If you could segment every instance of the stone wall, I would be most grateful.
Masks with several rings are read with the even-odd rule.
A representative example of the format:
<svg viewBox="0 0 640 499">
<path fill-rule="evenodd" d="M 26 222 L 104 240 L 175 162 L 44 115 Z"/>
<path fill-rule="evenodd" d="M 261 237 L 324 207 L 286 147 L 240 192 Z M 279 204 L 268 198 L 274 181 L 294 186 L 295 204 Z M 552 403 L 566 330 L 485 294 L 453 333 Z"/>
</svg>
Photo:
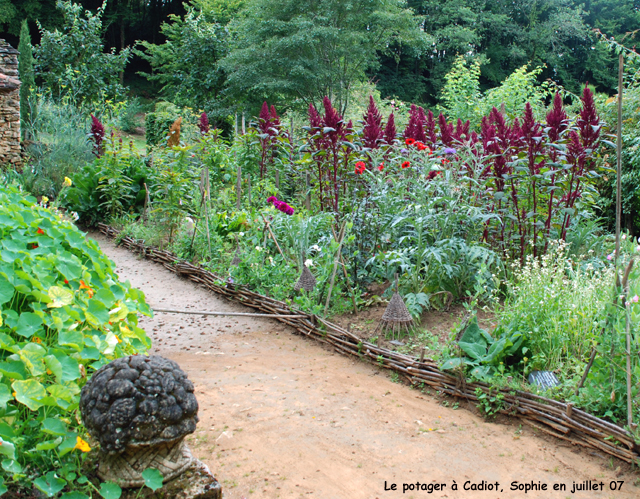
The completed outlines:
<svg viewBox="0 0 640 499">
<path fill-rule="evenodd" d="M 12 47 L 2 39 L 0 39 L 0 168 L 8 166 L 20 167 L 22 162 L 20 141 L 21 137 L 20 128 L 20 104 L 19 89 L 20 85 L 18 69 L 18 51 Z"/>
</svg>

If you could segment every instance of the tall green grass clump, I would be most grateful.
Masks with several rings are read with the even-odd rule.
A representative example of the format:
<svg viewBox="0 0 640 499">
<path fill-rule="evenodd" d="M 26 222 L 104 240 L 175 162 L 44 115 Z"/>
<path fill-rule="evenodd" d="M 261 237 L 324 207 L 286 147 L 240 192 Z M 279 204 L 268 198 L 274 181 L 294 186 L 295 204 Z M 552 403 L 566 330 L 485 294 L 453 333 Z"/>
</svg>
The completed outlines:
<svg viewBox="0 0 640 499">
<path fill-rule="evenodd" d="M 27 145 L 28 160 L 23 175 L 24 185 L 29 192 L 36 196 L 44 196 L 55 198 L 63 185 L 65 177 L 70 177 L 84 165 L 94 159 L 92 152 L 92 146 L 87 137 L 87 115 L 80 110 L 70 99 L 64 99 L 59 101 L 47 96 L 40 96 L 37 103 L 37 111 L 35 120 L 30 123 L 31 131 L 30 135 L 35 139 Z"/>
<path fill-rule="evenodd" d="M 599 323 L 607 303 L 611 301 L 609 290 L 614 280 L 613 268 L 594 269 L 590 264 L 584 265 L 568 256 L 568 245 L 560 240 L 550 245 L 548 253 L 537 259 L 529 256 L 523 265 L 514 261 L 514 278 L 508 285 L 508 297 L 499 313 L 500 321 L 506 328 L 519 331 L 524 335 L 526 344 L 530 352 L 528 366 L 532 369 L 556 369 L 568 361 L 586 361 L 599 331 Z"/>
</svg>

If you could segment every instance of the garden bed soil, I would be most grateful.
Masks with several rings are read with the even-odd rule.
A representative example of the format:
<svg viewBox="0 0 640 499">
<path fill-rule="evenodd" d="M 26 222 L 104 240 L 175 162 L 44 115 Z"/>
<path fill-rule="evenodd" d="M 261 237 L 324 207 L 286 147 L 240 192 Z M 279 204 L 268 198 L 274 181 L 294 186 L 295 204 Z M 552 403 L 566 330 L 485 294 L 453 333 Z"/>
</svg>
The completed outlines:
<svg viewBox="0 0 640 499">
<path fill-rule="evenodd" d="M 194 382 L 200 407 L 198 430 L 187 439 L 194 455 L 207 464 L 222 484 L 225 499 L 314 497 L 332 499 L 422 497 L 427 492 L 402 494 L 402 483 L 448 483 L 447 489 L 428 496 L 455 498 L 485 497 L 490 498 L 636 498 L 640 492 L 640 480 L 625 463 L 538 434 L 527 426 L 487 421 L 465 409 L 470 403 L 440 398 L 428 390 L 424 393 L 395 382 L 380 368 L 344 356 L 292 332 L 291 328 L 271 319 L 220 317 L 158 313 L 153 319 L 144 317 L 139 321 L 154 341 L 151 352 L 176 360 Z M 105 253 L 116 262 L 119 277 L 144 291 L 151 306 L 209 311 L 250 311 L 242 306 L 223 299 L 114 244 L 101 234 L 93 234 Z M 569 494 L 573 483 L 586 480 L 601 482 L 624 481 L 623 490 Z M 512 481 L 568 485 L 567 492 L 534 491 L 527 494 L 508 491 Z M 503 493 L 450 491 L 454 479 L 460 486 L 467 482 L 500 482 Z M 385 484 L 398 483 L 399 491 L 385 491 Z"/>
<path fill-rule="evenodd" d="M 349 313 L 331 317 L 331 322 L 355 334 L 363 339 L 393 351 L 420 356 L 420 347 L 427 346 L 425 353 L 426 357 L 430 355 L 428 347 L 430 343 L 425 339 L 436 338 L 439 345 L 444 345 L 456 327 L 460 325 L 467 313 L 463 306 L 455 305 L 446 310 L 430 310 L 422 314 L 421 319 L 414 331 L 412 337 L 406 335 L 397 339 L 405 345 L 391 344 L 392 337 L 390 333 L 386 334 L 377 329 L 388 303 L 381 303 L 359 310 L 358 314 Z M 496 325 L 493 320 L 495 315 L 489 311 L 478 310 L 478 322 L 481 327 L 489 331 L 493 330 Z M 428 334 L 422 336 L 420 332 Z"/>
</svg>

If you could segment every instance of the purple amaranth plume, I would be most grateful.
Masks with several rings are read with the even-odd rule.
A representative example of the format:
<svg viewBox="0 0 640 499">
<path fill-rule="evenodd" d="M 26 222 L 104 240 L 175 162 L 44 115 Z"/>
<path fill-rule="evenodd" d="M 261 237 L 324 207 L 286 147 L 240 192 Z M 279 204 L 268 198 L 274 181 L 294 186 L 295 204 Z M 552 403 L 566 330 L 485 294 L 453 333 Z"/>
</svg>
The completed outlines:
<svg viewBox="0 0 640 499">
<path fill-rule="evenodd" d="M 562 99 L 559 93 L 556 93 L 555 97 L 554 97 L 552 110 L 548 113 L 546 118 L 548 129 L 547 133 L 551 142 L 555 142 L 559 140 L 562 134 L 568 127 L 568 118 L 563 106 Z"/>
<path fill-rule="evenodd" d="M 258 124 L 259 129 L 262 134 L 266 134 L 270 135 L 269 131 L 271 118 L 269 107 L 266 101 L 264 101 L 259 114 L 258 119 L 259 123 Z"/>
<path fill-rule="evenodd" d="M 396 131 L 394 114 L 395 113 L 391 112 L 388 119 L 384 132 L 384 139 L 387 144 L 391 145 L 395 142 L 396 138 Z"/>
<path fill-rule="evenodd" d="M 270 110 L 270 118 L 272 126 L 272 127 L 277 129 L 281 126 L 281 122 L 274 105 L 271 105 Z"/>
<path fill-rule="evenodd" d="M 363 120 L 364 127 L 363 140 L 364 146 L 371 149 L 376 149 L 379 145 L 378 141 L 383 138 L 383 131 L 381 127 L 382 117 L 378 109 L 375 104 L 373 97 L 370 94 L 369 105 L 364 115 Z"/>
<path fill-rule="evenodd" d="M 94 143 L 94 148 L 93 153 L 99 158 L 102 154 L 102 143 L 104 139 L 105 130 L 103 125 L 98 118 L 91 114 L 91 120 L 92 120 L 90 132 L 90 136 Z"/>
<path fill-rule="evenodd" d="M 583 106 L 576 123 L 580 132 L 580 138 L 584 147 L 587 148 L 592 148 L 598 141 L 601 127 L 595 104 L 591 90 L 590 90 L 586 84 L 581 99 Z"/>
<path fill-rule="evenodd" d="M 469 136 L 470 122 L 469 120 L 463 123 L 459 117 L 453 134 L 453 138 L 458 142 L 462 142 L 468 140 Z"/>
<path fill-rule="evenodd" d="M 409 113 L 409 121 L 403 135 L 403 139 L 414 139 L 415 141 L 426 142 L 426 137 L 424 131 L 424 123 L 423 119 L 425 119 L 424 110 L 412 104 Z"/>
<path fill-rule="evenodd" d="M 453 132 L 454 128 L 453 123 L 449 124 L 444 116 L 441 112 L 438 119 L 440 129 L 441 141 L 445 146 L 449 147 L 453 144 L 454 140 Z"/>
<path fill-rule="evenodd" d="M 428 137 L 427 144 L 428 145 L 430 144 L 432 149 L 434 148 L 437 142 L 436 123 L 433 113 L 430 109 L 427 114 L 426 123 L 426 133 Z"/>
<path fill-rule="evenodd" d="M 311 104 L 310 103 L 308 112 L 309 116 L 310 126 L 313 128 L 317 128 L 322 126 L 322 119 L 313 104 Z"/>
<path fill-rule="evenodd" d="M 333 135 L 337 137 L 342 134 L 344 126 L 343 117 L 339 113 L 332 105 L 331 101 L 328 96 L 325 96 L 323 100 L 323 105 L 325 110 L 325 114 L 323 119 L 325 127 L 332 128 L 336 131 L 334 132 L 328 132 L 328 135 Z"/>
<path fill-rule="evenodd" d="M 427 138 L 425 134 L 425 126 L 427 119 L 423 108 L 419 106 L 418 109 L 418 128 L 416 129 L 415 140 L 422 143 L 427 142 Z"/>
<path fill-rule="evenodd" d="M 210 128 L 208 117 L 206 113 L 207 112 L 203 112 L 199 118 L 198 123 L 198 125 L 201 135 L 204 135 L 209 132 Z"/>
</svg>

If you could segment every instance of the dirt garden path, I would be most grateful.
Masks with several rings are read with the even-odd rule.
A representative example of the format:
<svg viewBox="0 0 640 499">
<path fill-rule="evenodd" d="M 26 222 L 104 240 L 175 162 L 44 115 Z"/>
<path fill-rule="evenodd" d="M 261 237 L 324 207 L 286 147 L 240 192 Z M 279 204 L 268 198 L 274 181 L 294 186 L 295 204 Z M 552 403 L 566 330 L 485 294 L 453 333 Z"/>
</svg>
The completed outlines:
<svg viewBox="0 0 640 499">
<path fill-rule="evenodd" d="M 535 435 L 527 426 L 492 424 L 462 408 L 444 407 L 435 397 L 394 382 L 379 368 L 333 353 L 313 341 L 291 334 L 291 330 L 272 319 L 209 317 L 158 313 L 154 319 L 142 318 L 141 323 L 153 340 L 152 352 L 176 360 L 194 383 L 200 407 L 198 430 L 188 440 L 193 453 L 210 467 L 224 487 L 225 499 L 260 498 L 379 499 L 405 497 L 494 498 L 635 498 L 640 496 L 638 476 L 626 471 L 628 467 L 586 450 L 578 450 L 559 441 Z M 116 262 L 119 277 L 144 291 L 151 306 L 181 309 L 247 311 L 244 307 L 227 301 L 172 274 L 159 265 L 142 260 L 97 234 L 93 234 L 105 253 Z M 547 485 L 547 491 L 510 491 L 512 481 Z M 444 490 L 410 490 L 403 494 L 403 483 L 445 484 Z M 571 493 L 574 484 L 589 481 L 604 485 L 604 492 L 590 490 Z M 463 485 L 498 482 L 498 491 L 463 491 Z M 621 491 L 610 491 L 610 481 L 624 481 Z M 553 491 L 554 484 L 566 484 L 566 491 Z M 454 480 L 460 490 L 452 491 Z"/>
</svg>

